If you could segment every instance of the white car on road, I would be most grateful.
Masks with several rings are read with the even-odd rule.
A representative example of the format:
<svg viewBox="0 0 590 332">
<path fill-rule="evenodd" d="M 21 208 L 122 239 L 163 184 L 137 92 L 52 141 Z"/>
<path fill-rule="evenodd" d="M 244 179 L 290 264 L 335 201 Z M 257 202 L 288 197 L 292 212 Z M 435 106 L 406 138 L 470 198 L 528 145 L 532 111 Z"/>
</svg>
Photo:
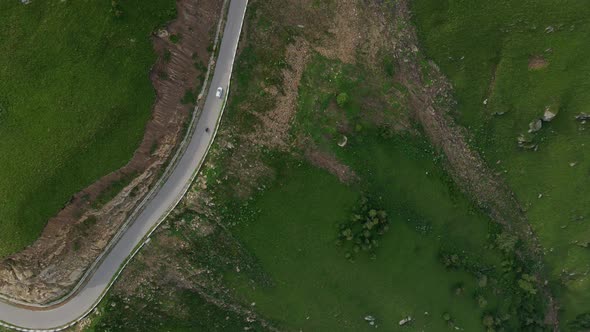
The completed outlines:
<svg viewBox="0 0 590 332">
<path fill-rule="evenodd" d="M 216 96 L 217 98 L 221 98 L 223 94 L 223 89 L 222 87 L 218 87 L 216 92 Z"/>
</svg>

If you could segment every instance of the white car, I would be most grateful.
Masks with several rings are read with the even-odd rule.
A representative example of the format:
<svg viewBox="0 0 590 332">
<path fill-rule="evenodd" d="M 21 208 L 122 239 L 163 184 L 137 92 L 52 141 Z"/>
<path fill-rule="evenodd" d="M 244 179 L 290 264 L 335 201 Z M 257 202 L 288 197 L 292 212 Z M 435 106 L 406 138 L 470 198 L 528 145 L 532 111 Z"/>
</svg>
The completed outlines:
<svg viewBox="0 0 590 332">
<path fill-rule="evenodd" d="M 218 87 L 216 92 L 216 96 L 217 98 L 221 98 L 223 94 L 223 89 L 222 87 Z"/>
</svg>

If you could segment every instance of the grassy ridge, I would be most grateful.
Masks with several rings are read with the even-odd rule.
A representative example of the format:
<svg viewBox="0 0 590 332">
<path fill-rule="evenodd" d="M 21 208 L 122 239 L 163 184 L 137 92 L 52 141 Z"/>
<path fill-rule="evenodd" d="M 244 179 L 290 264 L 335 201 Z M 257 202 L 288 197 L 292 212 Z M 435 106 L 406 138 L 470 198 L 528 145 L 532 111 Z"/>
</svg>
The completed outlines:
<svg viewBox="0 0 590 332">
<path fill-rule="evenodd" d="M 170 19 L 175 13 L 173 0 L 140 1 L 132 0 L 121 2 L 122 17 L 114 18 L 109 1 L 70 1 L 48 0 L 23 5 L 18 1 L 3 1 L 0 5 L 0 123 L 0 226 L 0 257 L 14 252 L 31 243 L 38 235 L 47 220 L 62 208 L 72 194 L 90 184 L 101 176 L 124 165 L 129 159 L 140 141 L 155 97 L 148 73 L 155 59 L 149 34 L 158 26 Z"/>
<path fill-rule="evenodd" d="M 474 144 L 497 171 L 502 172 L 527 210 L 527 214 L 545 247 L 552 274 L 563 308 L 563 318 L 567 322 L 590 308 L 590 281 L 586 276 L 589 268 L 590 252 L 587 247 L 590 235 L 587 219 L 590 215 L 590 153 L 587 147 L 590 135 L 585 126 L 574 120 L 576 114 L 590 111 L 590 60 L 586 55 L 590 50 L 590 8 L 584 0 L 552 1 L 455 1 L 419 0 L 414 2 L 416 21 L 427 55 L 433 58 L 453 82 L 458 102 L 458 120 L 472 130 L 476 138 Z M 527 135 L 529 121 L 542 116 L 546 105 L 559 113 L 552 122 L 544 124 L 540 132 Z M 523 133 L 539 146 L 537 151 L 524 151 L 517 147 L 516 137 Z M 546 68 L 529 69 L 529 60 L 540 57 L 546 61 Z"/>
</svg>

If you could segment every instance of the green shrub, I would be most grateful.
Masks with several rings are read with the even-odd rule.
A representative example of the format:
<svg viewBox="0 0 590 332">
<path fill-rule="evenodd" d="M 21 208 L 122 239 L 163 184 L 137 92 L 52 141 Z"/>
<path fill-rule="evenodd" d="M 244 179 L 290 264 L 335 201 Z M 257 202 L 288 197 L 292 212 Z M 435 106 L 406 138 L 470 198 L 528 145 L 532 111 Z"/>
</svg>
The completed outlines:
<svg viewBox="0 0 590 332">
<path fill-rule="evenodd" d="M 192 90 L 186 90 L 185 94 L 181 100 L 182 104 L 186 105 L 190 104 L 194 104 L 196 101 L 195 95 L 194 94 Z"/>
<path fill-rule="evenodd" d="M 344 107 L 347 103 L 349 99 L 349 97 L 347 93 L 341 92 L 343 93 L 338 94 L 336 99 L 337 103 L 340 107 Z"/>
<path fill-rule="evenodd" d="M 179 34 L 174 34 L 170 35 L 170 41 L 175 44 L 177 44 L 181 39 L 181 35 Z"/>
<path fill-rule="evenodd" d="M 348 249 L 345 254 L 345 258 L 352 259 L 361 251 L 369 252 L 374 259 L 375 251 L 379 244 L 379 238 L 389 231 L 389 223 L 387 213 L 383 210 L 376 208 L 370 203 L 368 198 L 362 196 L 359 206 L 351 216 L 348 222 L 340 224 L 337 243 L 338 245 L 346 247 Z"/>
</svg>

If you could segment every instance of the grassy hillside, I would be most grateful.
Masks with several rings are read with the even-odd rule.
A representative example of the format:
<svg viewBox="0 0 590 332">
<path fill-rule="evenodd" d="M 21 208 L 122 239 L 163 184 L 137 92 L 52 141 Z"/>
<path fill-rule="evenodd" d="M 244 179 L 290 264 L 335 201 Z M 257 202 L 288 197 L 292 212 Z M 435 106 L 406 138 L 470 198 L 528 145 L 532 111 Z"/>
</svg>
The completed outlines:
<svg viewBox="0 0 590 332">
<path fill-rule="evenodd" d="M 229 211 L 225 218 L 236 222 L 235 233 L 259 260 L 262 267 L 272 280 L 272 286 L 254 283 L 246 276 L 230 273 L 227 277 L 245 303 L 255 302 L 258 310 L 267 317 L 281 323 L 289 330 L 370 330 L 374 328 L 363 317 L 373 315 L 381 329 L 396 330 L 400 319 L 411 316 L 414 322 L 407 329 L 441 331 L 456 327 L 471 331 L 485 330 L 482 322 L 485 316 L 495 316 L 498 326 L 508 330 L 524 329 L 526 319 L 542 313 L 536 308 L 535 297 L 523 293 L 516 280 L 520 267 L 509 267 L 515 262 L 495 247 L 495 228 L 458 190 L 443 171 L 436 153 L 420 136 L 397 134 L 387 129 L 387 121 L 375 126 L 365 112 L 379 111 L 362 109 L 366 100 L 378 95 L 390 96 L 391 84 L 359 66 L 347 65 L 316 55 L 305 71 L 300 90 L 296 129 L 314 137 L 315 144 L 329 150 L 354 169 L 360 180 L 353 186 L 339 183 L 334 176 L 305 164 L 280 157 L 273 161 L 277 180 L 253 200 Z M 390 232 L 383 236 L 373 258 L 363 252 L 349 261 L 344 250 L 335 244 L 340 224 L 348 220 L 360 197 L 367 194 L 375 198 L 391 218 Z M 338 147 L 331 137 L 335 137 L 332 101 L 344 92 L 349 98 L 340 108 L 356 132 L 349 134 L 346 148 Z M 455 255 L 462 262 L 455 266 L 444 261 L 447 255 Z M 400 112 L 399 99 L 392 98 L 390 107 Z M 368 85 L 363 77 L 372 77 L 376 86 Z"/>
<path fill-rule="evenodd" d="M 541 238 L 563 310 L 562 319 L 566 324 L 590 308 L 590 280 L 587 276 L 590 266 L 590 251 L 587 247 L 590 235 L 590 228 L 587 221 L 590 215 L 590 151 L 587 147 L 590 137 L 587 125 L 573 118 L 582 112 L 590 112 L 590 60 L 586 55 L 590 50 L 590 8 L 584 0 L 550 1 L 462 1 L 416 0 L 414 4 L 415 21 L 418 26 L 425 51 L 449 77 L 454 85 L 458 104 L 456 116 L 461 123 L 470 128 L 475 137 L 474 144 L 497 171 L 503 173 L 527 211 L 528 218 Z M 541 130 L 535 133 L 528 133 L 530 122 L 543 116 L 546 108 L 558 115 L 550 122 L 544 122 Z M 526 143 L 520 148 L 516 139 L 522 134 Z"/>
<path fill-rule="evenodd" d="M 139 1 L 135 0 L 121 1 L 118 10 L 122 11 L 121 17 L 115 17 L 110 1 L 72 1 L 46 0 L 23 5 L 18 1 L 1 1 L 0 6 L 0 154 L 0 257 L 14 252 L 31 243 L 36 238 L 48 219 L 60 210 L 72 195 L 103 175 L 120 167 L 126 163 L 139 143 L 155 97 L 149 78 L 149 70 L 155 60 L 149 33 L 174 16 L 174 0 Z"/>
<path fill-rule="evenodd" d="M 129 274 L 118 282 L 122 285 L 135 282 L 124 279 L 136 275 L 147 280 L 124 305 L 114 297 L 105 306 L 123 307 L 123 313 L 105 312 L 95 330 L 140 330 L 145 319 L 141 303 L 152 297 L 150 312 L 162 317 L 160 330 L 173 329 L 177 321 L 198 313 L 200 308 L 179 300 L 174 307 L 162 299 L 175 289 L 194 288 L 208 301 L 230 312 L 248 312 L 250 319 L 240 319 L 244 329 L 267 330 L 252 325 L 263 321 L 285 331 L 371 331 L 377 328 L 387 331 L 542 331 L 544 308 L 527 270 L 513 254 L 518 239 L 504 233 L 459 190 L 442 167 L 443 156 L 437 153 L 408 116 L 408 90 L 395 80 L 395 66 L 387 45 L 380 44 L 382 33 L 366 34 L 375 38 L 367 44 L 383 47 L 366 57 L 365 48 L 342 50 L 338 39 L 331 50 L 321 48 L 355 21 L 342 18 L 353 11 L 335 1 L 314 1 L 311 9 L 297 1 L 252 1 L 247 14 L 247 31 L 235 67 L 234 80 L 226 115 L 205 166 L 189 194 L 154 238 L 143 257 L 131 264 Z M 360 218 L 372 215 L 361 198 L 366 197 L 379 218 L 388 215 L 389 231 L 381 235 L 373 231 L 375 214 L 351 240 L 345 236 Z M 330 29 L 335 10 L 344 21 L 340 29 Z M 356 9 L 366 27 L 365 2 L 359 1 Z M 186 282 L 165 280 L 185 269 Z M 413 321 L 400 329 L 399 321 L 410 316 Z M 362 28 L 351 30 L 343 39 L 357 35 Z"/>
</svg>

